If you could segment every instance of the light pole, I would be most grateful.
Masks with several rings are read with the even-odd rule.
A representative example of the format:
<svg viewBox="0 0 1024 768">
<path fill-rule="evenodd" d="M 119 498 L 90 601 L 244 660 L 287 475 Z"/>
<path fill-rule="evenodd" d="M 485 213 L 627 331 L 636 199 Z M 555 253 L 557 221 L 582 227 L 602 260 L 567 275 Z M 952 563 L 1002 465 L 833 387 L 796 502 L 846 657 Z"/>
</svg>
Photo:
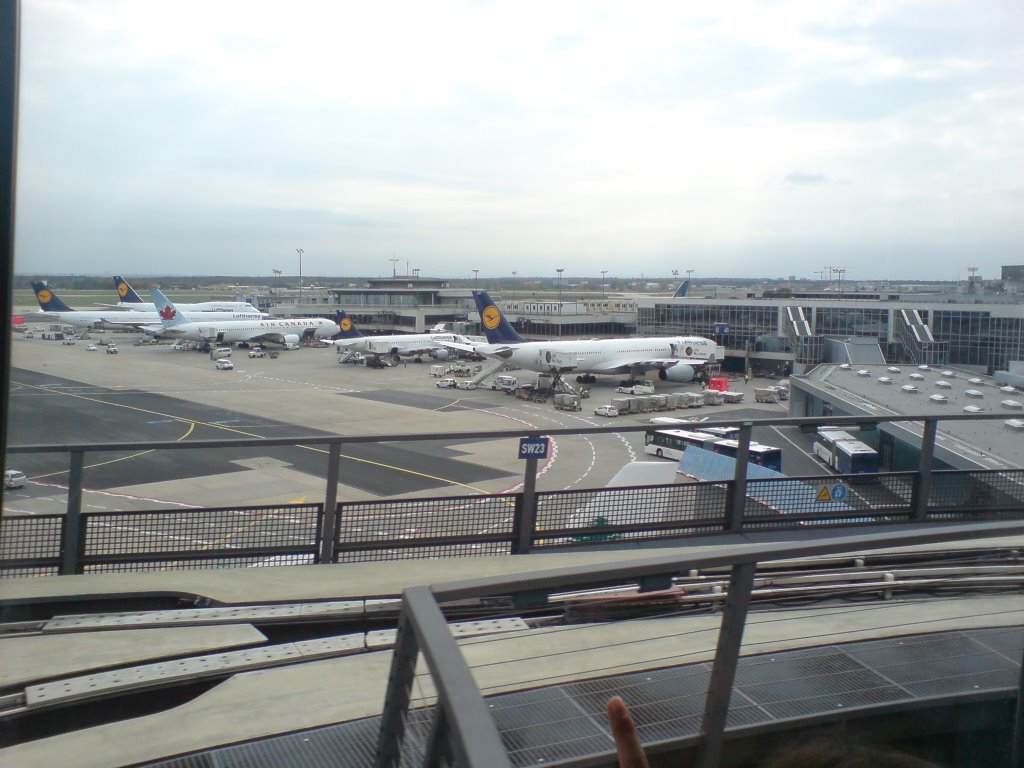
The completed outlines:
<svg viewBox="0 0 1024 768">
<path fill-rule="evenodd" d="M 607 270 L 601 270 L 602 280 L 602 298 L 606 298 L 606 284 L 605 277 L 607 273 Z"/>
<path fill-rule="evenodd" d="M 512 275 L 512 300 L 515 301 L 516 295 L 516 279 L 517 271 L 513 269 L 511 273 Z"/>
<path fill-rule="evenodd" d="M 692 272 L 695 270 L 691 269 L 687 269 L 686 271 L 687 275 L 688 282 L 691 278 Z"/>
<path fill-rule="evenodd" d="M 842 277 L 846 270 L 846 267 L 834 267 L 833 271 L 839 275 L 838 279 L 837 290 L 838 298 L 841 298 L 842 290 Z"/>
<path fill-rule="evenodd" d="M 302 302 L 302 256 L 304 251 L 301 247 L 296 249 L 298 255 L 299 263 L 299 286 L 298 303 L 301 304 Z"/>
<path fill-rule="evenodd" d="M 389 259 L 389 260 L 392 264 L 393 270 L 393 277 L 396 277 L 397 275 L 396 265 L 398 261 L 398 257 L 394 257 Z"/>
<path fill-rule="evenodd" d="M 478 277 L 479 269 L 473 269 L 472 271 L 474 274 L 474 291 L 478 291 Z"/>
<path fill-rule="evenodd" d="M 561 285 L 562 273 L 564 272 L 564 268 L 555 268 L 558 276 L 557 285 L 558 311 L 558 314 L 561 315 L 562 311 Z"/>
</svg>

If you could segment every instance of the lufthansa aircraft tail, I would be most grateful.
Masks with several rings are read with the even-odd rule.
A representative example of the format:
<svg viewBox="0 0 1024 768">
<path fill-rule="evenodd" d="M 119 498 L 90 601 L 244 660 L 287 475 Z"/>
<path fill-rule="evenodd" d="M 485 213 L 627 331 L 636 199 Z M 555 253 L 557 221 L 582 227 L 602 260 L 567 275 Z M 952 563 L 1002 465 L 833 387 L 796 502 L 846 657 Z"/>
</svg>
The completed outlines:
<svg viewBox="0 0 1024 768">
<path fill-rule="evenodd" d="M 673 295 L 673 297 L 685 297 L 687 293 L 690 286 L 690 280 L 688 279 L 682 282 Z"/>
<path fill-rule="evenodd" d="M 113 279 L 115 284 L 115 288 L 121 303 L 130 303 L 139 304 L 144 303 L 143 299 L 139 296 L 123 277 L 114 275 Z"/>
<path fill-rule="evenodd" d="M 473 294 L 487 341 L 491 344 L 503 344 L 524 343 L 525 341 L 514 329 L 501 312 L 486 291 L 474 291 Z"/>
<path fill-rule="evenodd" d="M 42 282 L 32 282 L 31 285 L 40 307 L 43 312 L 72 312 L 74 310 L 57 297 L 57 295 Z"/>
<path fill-rule="evenodd" d="M 350 339 L 361 338 L 363 335 L 356 328 L 351 318 L 347 316 L 344 310 L 339 309 L 336 314 L 334 320 L 340 329 L 340 333 L 335 337 L 338 339 Z"/>
<path fill-rule="evenodd" d="M 166 328 L 184 324 L 189 322 L 174 306 L 172 302 L 158 289 L 152 288 L 150 291 L 153 302 L 160 319 L 161 325 Z"/>
</svg>

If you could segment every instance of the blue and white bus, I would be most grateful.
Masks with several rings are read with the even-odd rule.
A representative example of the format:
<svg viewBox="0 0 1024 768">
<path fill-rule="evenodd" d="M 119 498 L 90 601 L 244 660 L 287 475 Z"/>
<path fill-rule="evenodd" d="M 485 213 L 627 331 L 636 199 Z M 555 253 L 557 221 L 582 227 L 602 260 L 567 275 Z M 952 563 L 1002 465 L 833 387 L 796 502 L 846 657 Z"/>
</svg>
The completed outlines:
<svg viewBox="0 0 1024 768">
<path fill-rule="evenodd" d="M 675 429 L 649 429 L 645 435 L 645 453 L 659 457 L 678 460 L 689 445 L 710 450 L 717 438 L 713 435 L 701 432 Z"/>
<path fill-rule="evenodd" d="M 878 452 L 846 431 L 822 429 L 817 432 L 813 448 L 814 453 L 826 464 L 841 474 L 878 473 L 880 466 Z"/>
<path fill-rule="evenodd" d="M 780 448 L 750 442 L 748 462 L 780 472 L 782 471 L 782 452 Z M 717 453 L 735 458 L 738 452 L 739 443 L 737 440 L 721 439 L 713 443 L 712 450 Z"/>
</svg>

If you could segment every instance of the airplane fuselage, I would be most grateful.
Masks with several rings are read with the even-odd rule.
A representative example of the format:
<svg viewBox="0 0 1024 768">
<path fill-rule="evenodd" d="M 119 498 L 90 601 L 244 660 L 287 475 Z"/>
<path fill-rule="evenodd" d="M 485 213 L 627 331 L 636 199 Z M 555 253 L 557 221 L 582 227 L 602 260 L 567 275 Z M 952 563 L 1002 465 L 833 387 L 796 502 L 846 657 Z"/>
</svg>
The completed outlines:
<svg viewBox="0 0 1024 768">
<path fill-rule="evenodd" d="M 509 354 L 498 354 L 514 366 L 539 372 L 555 371 L 598 374 L 629 373 L 662 366 L 654 364 L 643 366 L 643 360 L 658 361 L 674 359 L 701 363 L 722 358 L 722 351 L 713 341 L 700 337 L 649 337 L 641 338 L 558 341 L 528 342 L 505 345 L 487 345 L 491 351 L 504 347 L 510 350 Z M 481 352 L 487 353 L 484 347 Z"/>
<path fill-rule="evenodd" d="M 161 320 L 157 311 L 145 312 L 116 310 L 104 311 L 81 310 L 77 311 L 57 311 L 49 310 L 38 314 L 52 320 L 83 329 L 94 328 L 117 329 L 146 325 L 159 325 Z M 244 312 L 186 312 L 185 317 L 190 321 L 219 320 L 233 320 L 237 321 L 254 320 L 263 317 L 260 313 Z"/>
<path fill-rule="evenodd" d="M 165 327 L 162 336 L 195 341 L 204 341 L 214 339 L 219 343 L 227 344 L 252 341 L 269 337 L 279 336 L 283 339 L 293 336 L 297 340 L 308 334 L 316 338 L 329 337 L 338 331 L 337 325 L 331 321 L 320 318 L 294 319 L 243 321 L 192 322 Z"/>
<path fill-rule="evenodd" d="M 367 336 L 350 339 L 339 340 L 334 344 L 345 349 L 362 353 L 375 354 L 390 354 L 397 351 L 398 355 L 411 355 L 427 353 L 433 350 L 447 350 L 446 343 L 467 343 L 468 339 L 457 334 L 445 333 L 435 333 L 431 334 L 404 334 L 381 336 Z"/>
</svg>

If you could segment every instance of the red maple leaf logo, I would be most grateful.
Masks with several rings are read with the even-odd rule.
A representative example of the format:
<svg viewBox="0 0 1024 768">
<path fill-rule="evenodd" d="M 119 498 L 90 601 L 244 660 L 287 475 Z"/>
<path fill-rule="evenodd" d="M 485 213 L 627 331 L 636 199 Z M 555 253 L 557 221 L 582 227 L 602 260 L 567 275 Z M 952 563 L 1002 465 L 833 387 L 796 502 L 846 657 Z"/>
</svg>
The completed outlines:
<svg viewBox="0 0 1024 768">
<path fill-rule="evenodd" d="M 163 320 L 168 321 L 172 320 L 176 315 L 176 311 L 172 308 L 168 306 L 163 308 L 159 311 L 159 315 Z"/>
</svg>

